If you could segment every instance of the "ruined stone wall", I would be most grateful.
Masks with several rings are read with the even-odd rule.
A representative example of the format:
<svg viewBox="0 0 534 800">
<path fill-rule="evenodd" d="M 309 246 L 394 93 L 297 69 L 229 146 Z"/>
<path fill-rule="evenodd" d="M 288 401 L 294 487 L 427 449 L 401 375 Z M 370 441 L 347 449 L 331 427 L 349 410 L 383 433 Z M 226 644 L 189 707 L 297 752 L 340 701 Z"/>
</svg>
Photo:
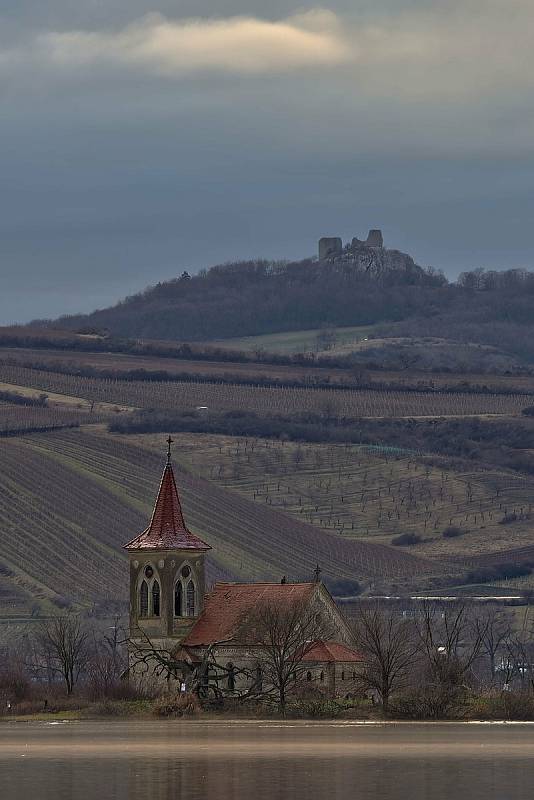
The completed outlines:
<svg viewBox="0 0 534 800">
<path fill-rule="evenodd" d="M 324 260 L 330 257 L 336 256 L 342 252 L 342 241 L 340 237 L 324 237 L 319 240 L 319 259 Z"/>
<path fill-rule="evenodd" d="M 323 237 L 319 240 L 318 251 L 319 260 L 328 260 L 341 256 L 344 251 L 341 237 Z M 353 238 L 351 244 L 346 246 L 345 249 L 354 252 L 367 248 L 383 248 L 383 237 L 381 229 L 370 229 L 366 241 L 360 240 L 356 237 Z"/>
<path fill-rule="evenodd" d="M 354 237 L 350 243 L 343 246 L 340 238 L 323 238 L 319 240 L 319 260 L 336 265 L 347 265 L 366 273 L 375 278 L 379 278 L 389 272 L 394 271 L 400 271 L 418 273 L 420 269 L 410 256 L 397 250 L 391 250 L 384 247 L 381 229 L 371 229 L 365 241 Z"/>
<path fill-rule="evenodd" d="M 366 242 L 367 247 L 372 247 L 383 248 L 383 237 L 381 229 L 370 229 Z"/>
</svg>

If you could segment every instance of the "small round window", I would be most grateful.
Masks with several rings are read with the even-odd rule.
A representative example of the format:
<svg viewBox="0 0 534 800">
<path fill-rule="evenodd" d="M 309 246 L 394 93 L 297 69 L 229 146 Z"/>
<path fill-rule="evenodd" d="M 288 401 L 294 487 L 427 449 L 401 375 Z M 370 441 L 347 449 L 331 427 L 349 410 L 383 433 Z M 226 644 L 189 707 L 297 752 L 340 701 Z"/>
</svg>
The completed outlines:
<svg viewBox="0 0 534 800">
<path fill-rule="evenodd" d="M 191 570 L 189 566 L 187 565 L 185 565 L 181 570 L 181 574 L 183 578 L 187 578 L 191 574 Z"/>
<path fill-rule="evenodd" d="M 147 578 L 151 578 L 153 574 L 153 568 L 149 565 L 145 567 L 144 573 Z"/>
</svg>

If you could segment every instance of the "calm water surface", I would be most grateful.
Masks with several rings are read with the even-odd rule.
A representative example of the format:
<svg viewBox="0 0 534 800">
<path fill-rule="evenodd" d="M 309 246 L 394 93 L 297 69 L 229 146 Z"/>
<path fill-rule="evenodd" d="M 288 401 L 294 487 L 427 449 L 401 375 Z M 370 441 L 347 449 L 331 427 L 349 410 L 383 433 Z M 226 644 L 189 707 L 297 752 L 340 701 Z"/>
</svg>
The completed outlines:
<svg viewBox="0 0 534 800">
<path fill-rule="evenodd" d="M 204 721 L 90 722 L 53 723 L 39 722 L 6 722 L 0 724 L 0 799 L 5 800 L 192 800 L 261 800 L 268 798 L 299 800 L 423 800 L 534 799 L 534 725 L 403 724 L 369 725 L 353 723 L 296 723 Z"/>
</svg>

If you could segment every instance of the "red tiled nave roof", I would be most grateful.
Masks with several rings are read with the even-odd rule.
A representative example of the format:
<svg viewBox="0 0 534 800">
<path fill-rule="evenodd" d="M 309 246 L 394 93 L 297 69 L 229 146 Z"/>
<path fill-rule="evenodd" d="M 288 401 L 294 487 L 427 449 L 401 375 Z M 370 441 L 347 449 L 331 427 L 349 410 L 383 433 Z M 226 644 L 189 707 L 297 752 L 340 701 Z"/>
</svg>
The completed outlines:
<svg viewBox="0 0 534 800">
<path fill-rule="evenodd" d="M 305 602 L 311 599 L 318 586 L 316 583 L 279 584 L 267 583 L 245 584 L 216 583 L 209 595 L 206 596 L 204 609 L 183 643 L 186 646 L 198 646 L 230 641 L 248 615 L 258 604 L 266 602 L 278 604 L 286 602 L 295 603 Z"/>
<path fill-rule="evenodd" d="M 360 662 L 364 661 L 363 656 L 348 646 L 339 642 L 318 640 L 307 651 L 302 660 L 306 662 Z"/>
<path fill-rule="evenodd" d="M 153 550 L 168 549 L 174 549 L 209 550 L 211 547 L 186 528 L 172 465 L 169 460 L 165 467 L 149 527 L 124 546 L 128 550 L 149 549 Z"/>
</svg>

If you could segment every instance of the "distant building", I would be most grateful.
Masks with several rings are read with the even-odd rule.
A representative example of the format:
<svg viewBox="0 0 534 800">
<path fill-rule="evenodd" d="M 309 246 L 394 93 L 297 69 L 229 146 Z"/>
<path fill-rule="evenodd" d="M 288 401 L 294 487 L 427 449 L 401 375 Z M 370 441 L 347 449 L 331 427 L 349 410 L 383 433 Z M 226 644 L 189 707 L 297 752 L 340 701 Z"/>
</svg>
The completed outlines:
<svg viewBox="0 0 534 800">
<path fill-rule="evenodd" d="M 381 229 L 371 229 L 366 239 L 362 241 L 356 237 L 344 245 L 341 237 L 322 237 L 318 243 L 318 258 L 320 262 L 327 263 L 339 268 L 348 267 L 378 278 L 385 274 L 400 271 L 412 274 L 414 277 L 422 274 L 421 268 L 417 266 L 410 256 L 397 250 L 385 248 Z"/>
<path fill-rule="evenodd" d="M 256 674 L 261 661 L 258 646 L 249 635 L 244 643 L 241 633 L 248 618 L 260 604 L 299 604 L 322 616 L 328 622 L 329 640 L 310 642 L 302 659 L 305 681 L 318 687 L 328 696 L 344 695 L 350 692 L 350 683 L 363 659 L 352 647 L 351 631 L 325 586 L 318 580 L 307 583 L 287 583 L 284 577 L 281 583 L 216 583 L 210 591 L 206 592 L 205 559 L 211 547 L 189 530 L 185 523 L 171 460 L 169 442 L 169 452 L 149 526 L 126 545 L 130 564 L 130 671 L 134 680 L 154 675 L 159 671 L 139 662 L 139 654 L 156 650 L 170 654 L 182 667 L 174 678 L 179 688 L 205 658 L 208 651 L 219 662 L 229 666 L 227 681 L 234 681 L 236 690 L 244 668 L 250 676 Z"/>
<path fill-rule="evenodd" d="M 324 237 L 319 240 L 318 249 L 318 254 L 319 260 L 325 260 L 343 255 L 343 245 L 341 237 Z M 366 240 L 360 240 L 356 237 L 353 238 L 351 244 L 346 246 L 346 250 L 356 251 L 368 248 L 383 248 L 384 245 L 382 231 L 379 229 L 370 229 Z"/>
</svg>

